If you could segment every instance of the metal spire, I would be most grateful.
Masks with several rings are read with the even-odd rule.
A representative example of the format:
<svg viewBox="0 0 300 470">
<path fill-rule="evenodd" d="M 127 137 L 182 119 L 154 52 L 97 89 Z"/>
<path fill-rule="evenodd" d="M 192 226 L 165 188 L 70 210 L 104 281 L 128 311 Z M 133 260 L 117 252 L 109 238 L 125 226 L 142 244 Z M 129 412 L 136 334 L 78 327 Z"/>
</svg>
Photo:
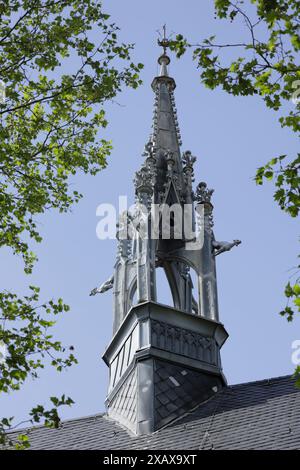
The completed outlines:
<svg viewBox="0 0 300 470">
<path fill-rule="evenodd" d="M 110 383 L 106 403 L 109 416 L 138 435 L 152 433 L 185 414 L 198 404 L 206 400 L 226 384 L 221 365 L 220 350 L 228 335 L 223 325 L 219 322 L 215 257 L 240 243 L 237 239 L 230 243 L 217 241 L 214 236 L 212 218 L 213 207 L 210 201 L 212 192 L 203 181 L 194 193 L 192 185 L 194 178 L 193 165 L 196 159 L 189 150 L 181 154 L 181 143 L 174 96 L 175 80 L 168 75 L 167 67 L 170 62 L 167 51 L 171 44 L 164 25 L 158 44 L 164 49 L 158 61 L 161 66 L 160 75 L 154 78 L 152 83 L 155 99 L 151 138 L 145 147 L 145 159 L 135 178 L 136 200 L 135 212 L 126 212 L 120 217 L 118 229 L 118 252 L 113 276 L 94 293 L 103 292 L 113 287 L 114 307 L 114 335 L 103 357 L 110 370 Z M 156 268 L 163 268 L 172 294 L 173 302 L 169 305 L 162 305 L 156 291 Z M 194 287 L 192 276 L 193 270 L 196 281 Z M 160 213 L 151 213 L 156 208 Z M 127 238 L 120 237 L 125 232 Z"/>
</svg>

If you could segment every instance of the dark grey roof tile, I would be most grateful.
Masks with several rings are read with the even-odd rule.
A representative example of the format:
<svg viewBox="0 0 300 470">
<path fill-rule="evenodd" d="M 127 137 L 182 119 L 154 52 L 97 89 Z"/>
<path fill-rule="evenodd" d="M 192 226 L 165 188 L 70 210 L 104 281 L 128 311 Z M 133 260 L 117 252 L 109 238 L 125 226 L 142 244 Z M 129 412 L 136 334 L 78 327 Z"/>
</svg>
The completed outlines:
<svg viewBox="0 0 300 470">
<path fill-rule="evenodd" d="M 164 450 L 229 449 L 300 449 L 300 390 L 296 388 L 290 376 L 236 385 L 225 388 L 209 400 L 162 429 L 150 435 L 137 437 L 103 414 L 70 420 L 63 423 L 59 429 L 50 429 L 42 427 L 36 427 L 28 430 L 32 449 L 138 449 Z M 160 406 L 162 414 L 165 407 Z"/>
</svg>

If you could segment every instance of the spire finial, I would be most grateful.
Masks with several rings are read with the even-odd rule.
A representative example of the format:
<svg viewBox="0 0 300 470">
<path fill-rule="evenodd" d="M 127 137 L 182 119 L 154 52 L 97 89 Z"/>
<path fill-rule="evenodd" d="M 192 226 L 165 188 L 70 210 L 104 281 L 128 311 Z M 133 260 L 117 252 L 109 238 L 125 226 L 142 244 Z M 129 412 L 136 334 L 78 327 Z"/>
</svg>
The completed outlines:
<svg viewBox="0 0 300 470">
<path fill-rule="evenodd" d="M 162 30 L 163 28 L 163 34 L 159 33 L 162 39 L 158 39 L 158 45 L 162 47 L 163 47 L 163 55 L 166 55 L 166 51 L 169 46 L 170 46 L 170 42 L 168 38 L 167 37 L 166 28 L 166 24 L 164 24 Z"/>
<path fill-rule="evenodd" d="M 163 28 L 163 33 L 159 32 L 161 39 L 158 39 L 158 45 L 162 47 L 163 49 L 163 54 L 159 57 L 158 62 L 161 65 L 160 76 L 168 76 L 168 72 L 167 67 L 170 62 L 170 59 L 166 53 L 167 52 L 167 48 L 170 47 L 170 41 L 168 37 L 167 39 L 166 24 L 164 24 L 162 30 Z"/>
</svg>

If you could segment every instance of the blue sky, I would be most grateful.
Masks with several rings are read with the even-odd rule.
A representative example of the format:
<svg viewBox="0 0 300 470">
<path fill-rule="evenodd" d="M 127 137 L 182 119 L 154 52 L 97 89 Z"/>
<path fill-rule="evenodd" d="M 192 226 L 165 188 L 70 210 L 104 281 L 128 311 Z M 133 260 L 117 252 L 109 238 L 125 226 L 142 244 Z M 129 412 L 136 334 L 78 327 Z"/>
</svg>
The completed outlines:
<svg viewBox="0 0 300 470">
<path fill-rule="evenodd" d="M 40 285 L 44 299 L 62 297 L 72 310 L 61 318 L 56 328 L 56 335 L 67 345 L 73 345 L 80 364 L 60 375 L 48 368 L 42 372 L 38 381 L 28 381 L 21 391 L 0 398 L 1 415 L 16 416 L 18 420 L 24 419 L 31 407 L 39 403 L 47 405 L 47 397 L 64 393 L 71 396 L 76 402 L 74 406 L 63 411 L 63 418 L 82 416 L 103 411 L 108 381 L 108 371 L 101 357 L 111 337 L 112 323 L 112 292 L 89 298 L 89 291 L 111 275 L 115 258 L 115 241 L 99 241 L 96 236 L 96 207 L 103 202 L 117 204 L 119 194 L 133 196 L 132 177 L 142 162 L 141 154 L 150 132 L 154 96 L 150 84 L 157 71 L 157 58 L 160 52 L 156 44 L 157 30 L 166 21 L 171 31 L 180 32 L 195 42 L 202 38 L 217 33 L 219 40 L 241 36 L 245 32 L 243 24 L 235 26 L 214 20 L 211 0 L 190 0 L 183 2 L 169 0 L 145 2 L 134 0 L 120 1 L 104 1 L 106 9 L 121 29 L 120 35 L 124 41 L 136 43 L 134 59 L 146 64 L 142 76 L 144 83 L 137 91 L 127 90 L 106 107 L 109 124 L 103 135 L 112 139 L 114 147 L 107 169 L 95 177 L 78 175 L 72 184 L 84 194 L 84 198 L 67 216 L 50 212 L 38 220 L 44 240 L 37 250 L 39 261 L 31 278 L 23 276 L 22 263 L 12 258 L 5 249 L 0 250 L 0 276 L 1 288 L 12 289 L 25 294 L 28 283 Z M 279 127 L 276 114 L 268 110 L 259 98 L 243 98 L 231 97 L 220 90 L 210 91 L 200 84 L 199 74 L 189 54 L 179 61 L 172 57 L 170 72 L 177 84 L 175 95 L 184 150 L 190 149 L 198 158 L 195 168 L 196 183 L 203 180 L 215 189 L 214 198 L 215 238 L 222 240 L 242 239 L 242 245 L 218 257 L 217 264 L 220 318 L 230 335 L 222 351 L 223 369 L 230 384 L 260 379 L 292 373 L 294 367 L 291 362 L 292 342 L 300 338 L 299 319 L 290 325 L 276 313 L 284 306 L 283 288 L 296 262 L 297 250 L 297 222 L 281 212 L 272 199 L 273 184 L 256 187 L 253 178 L 256 168 L 274 156 L 287 153 L 296 154 L 298 147 L 296 137 Z"/>
</svg>

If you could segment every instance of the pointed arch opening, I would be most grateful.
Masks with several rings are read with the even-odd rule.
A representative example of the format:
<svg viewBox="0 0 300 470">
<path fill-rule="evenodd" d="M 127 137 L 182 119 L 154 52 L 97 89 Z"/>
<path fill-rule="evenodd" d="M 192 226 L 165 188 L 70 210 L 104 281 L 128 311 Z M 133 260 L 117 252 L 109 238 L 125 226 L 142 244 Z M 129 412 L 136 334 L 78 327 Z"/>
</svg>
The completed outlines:
<svg viewBox="0 0 300 470">
<path fill-rule="evenodd" d="M 191 286 L 192 303 L 191 307 L 192 313 L 198 315 L 200 314 L 199 309 L 199 277 L 196 271 L 191 267 L 190 266 L 189 271 Z"/>
<path fill-rule="evenodd" d="M 134 306 L 138 304 L 137 289 L 137 283 L 136 279 L 135 279 L 131 286 L 131 287 L 129 291 L 128 306 L 127 311 L 133 306 Z"/>
<path fill-rule="evenodd" d="M 162 267 L 157 267 L 156 270 L 156 282 L 157 302 L 159 303 L 173 307 L 175 306 L 174 304 L 174 300 L 170 284 L 168 279 L 166 273 L 165 269 Z"/>
</svg>

